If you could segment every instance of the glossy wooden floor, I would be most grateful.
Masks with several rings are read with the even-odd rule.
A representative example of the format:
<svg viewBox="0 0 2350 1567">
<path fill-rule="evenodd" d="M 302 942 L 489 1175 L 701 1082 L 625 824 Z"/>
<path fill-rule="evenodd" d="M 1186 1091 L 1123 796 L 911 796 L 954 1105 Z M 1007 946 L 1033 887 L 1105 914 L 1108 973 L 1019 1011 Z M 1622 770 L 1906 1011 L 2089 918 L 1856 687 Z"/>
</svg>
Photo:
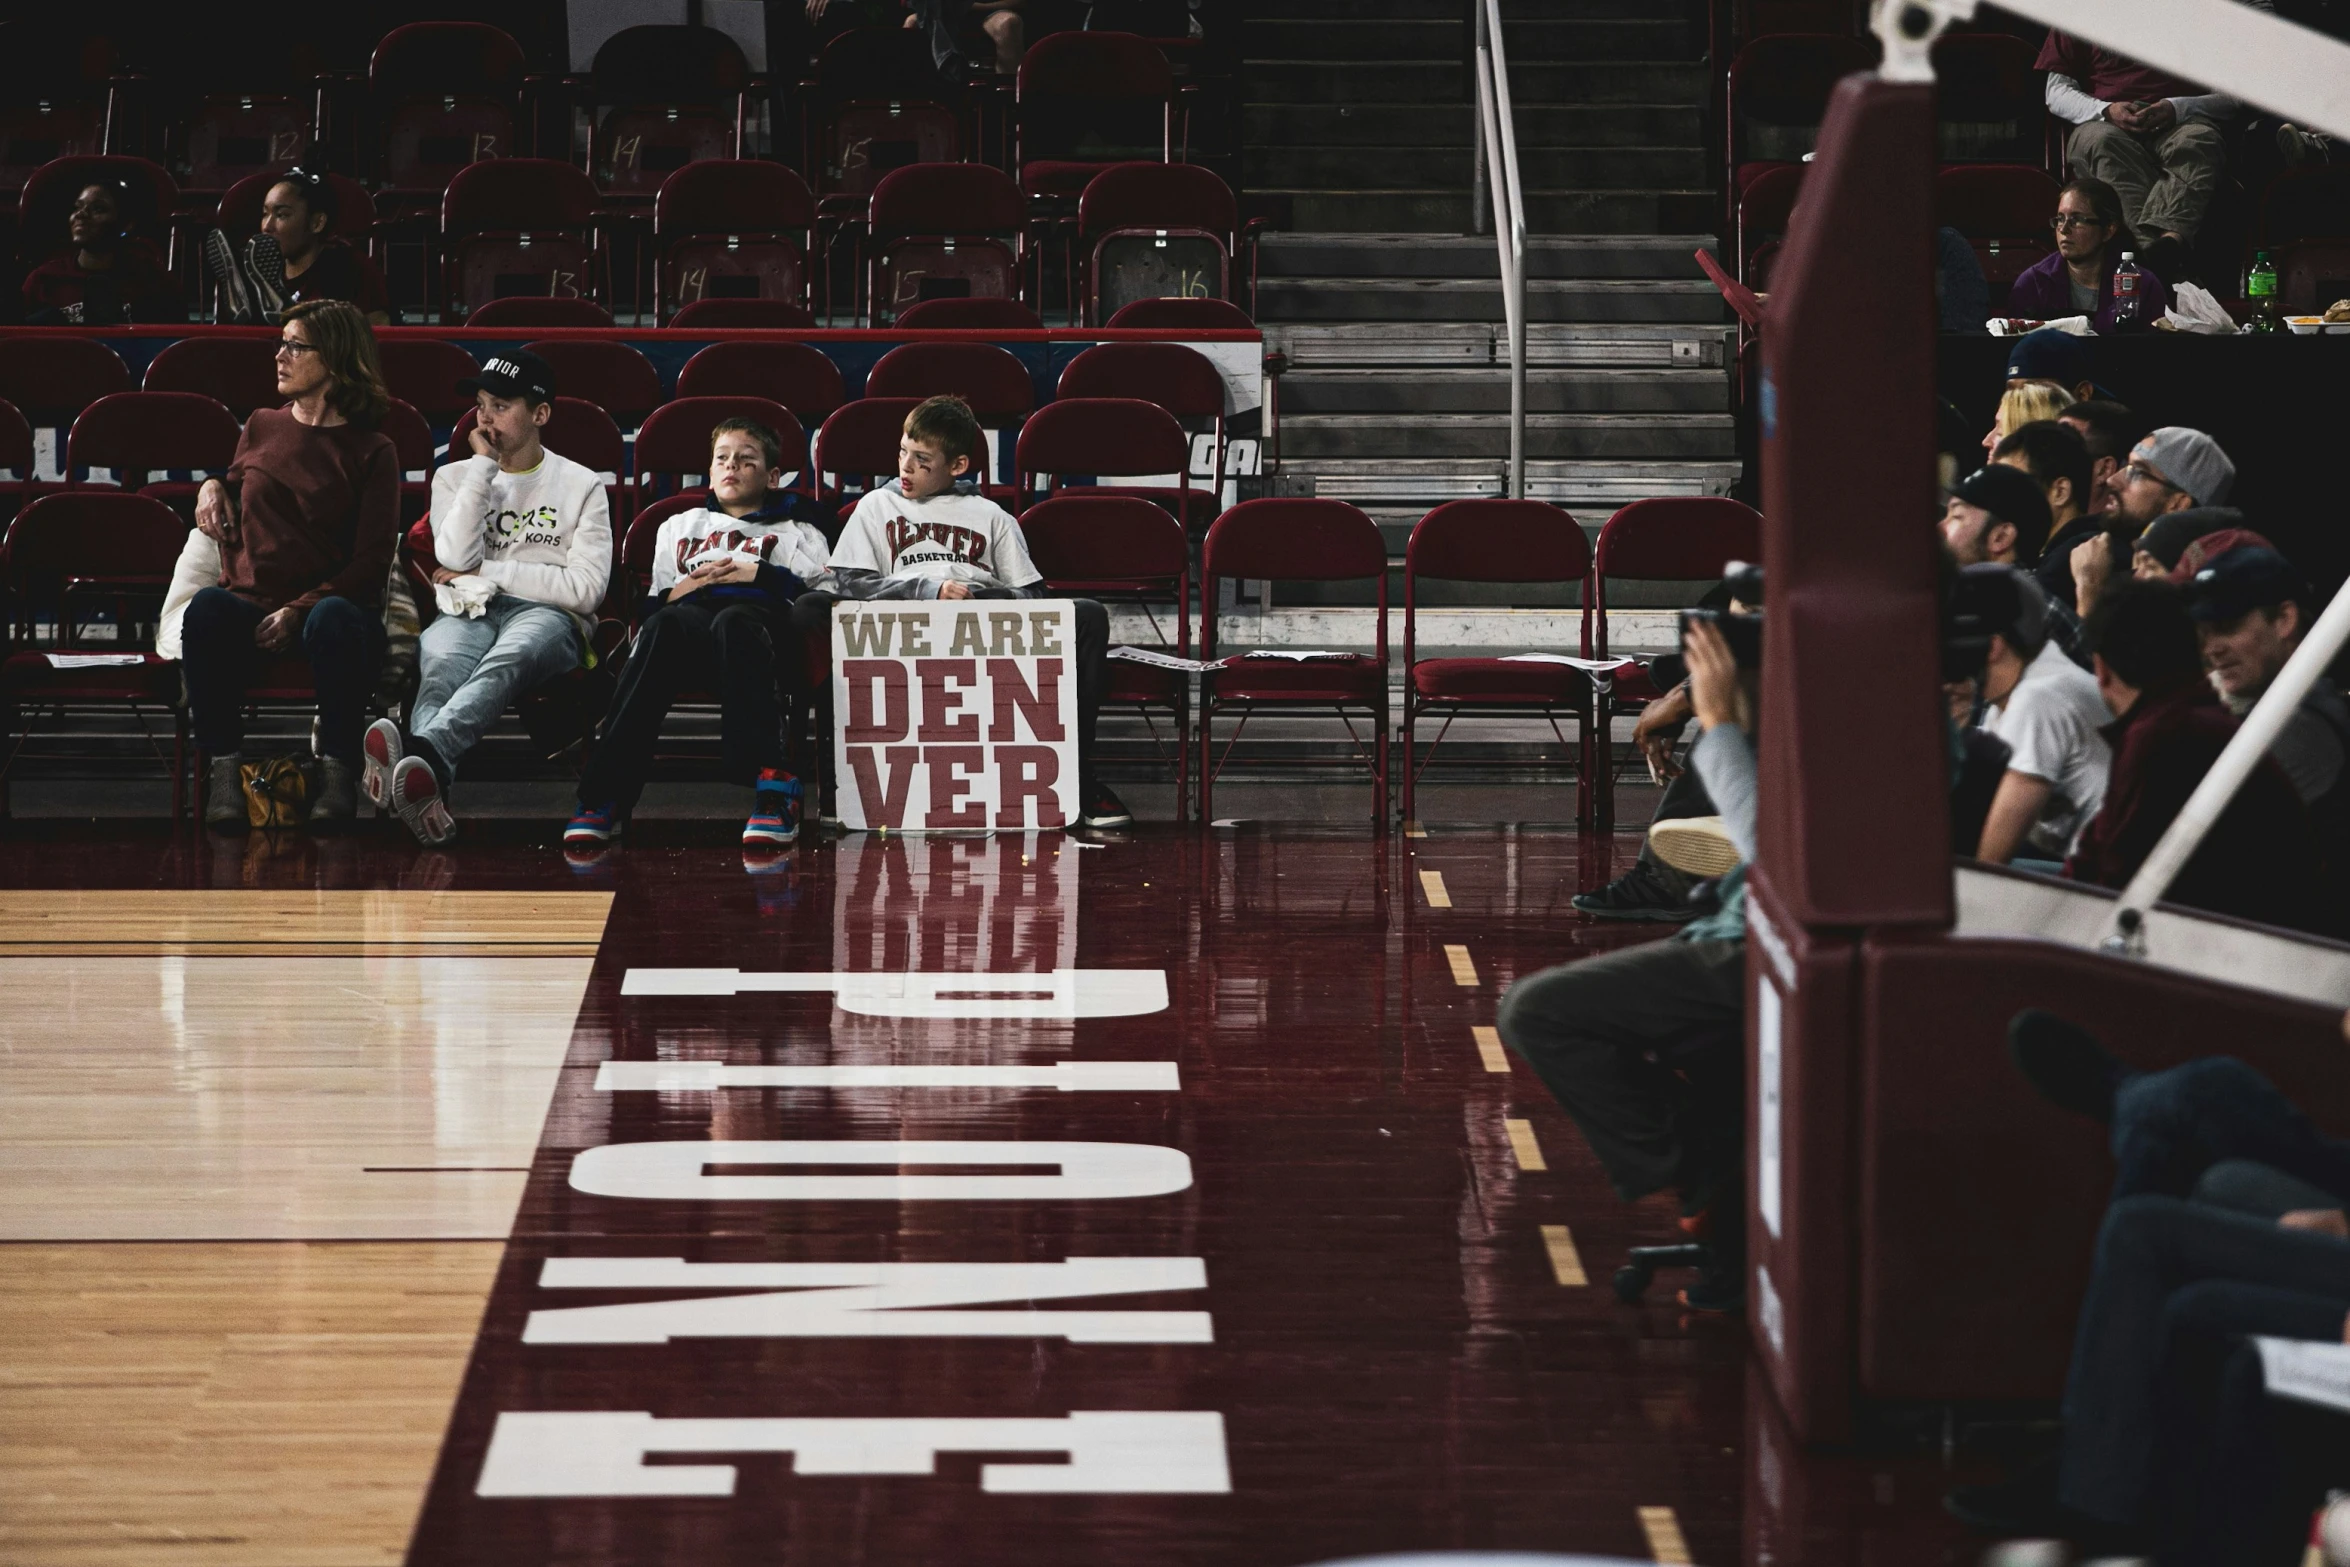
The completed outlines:
<svg viewBox="0 0 2350 1567">
<path fill-rule="evenodd" d="M 845 839 L 750 876 L 718 827 L 660 824 L 592 871 L 568 870 L 545 828 L 490 829 L 442 856 L 395 841 L 192 843 L 133 828 L 8 827 L 0 838 L 0 1045 L 11 1076 L 0 1116 L 0 1562 L 609 1564 L 1304 1564 L 1383 1549 L 1508 1548 L 1720 1563 L 1973 1561 L 1935 1515 L 1939 1465 L 1797 1454 L 1748 1380 L 1741 1324 L 1612 1301 L 1605 1280 L 1627 1245 L 1672 1238 L 1668 1208 L 1616 1203 L 1572 1128 L 1490 1032 L 1498 994 L 1518 974 L 1658 933 L 1583 922 L 1566 900 L 1621 868 L 1634 843 L 1515 828 L 1432 828 L 1424 838 L 1277 828 L 978 841 Z M 1054 989 L 973 990 L 952 978 L 1067 970 L 1165 976 L 1164 1008 L 1076 1018 L 888 1015 L 1048 1008 Z M 715 1190 L 636 1170 L 652 1144 L 687 1144 L 685 1178 L 751 1179 Z M 824 989 L 752 989 L 769 974 L 909 976 Z M 1125 1446 L 1077 1434 L 1075 1417 L 1129 1416 Z M 1030 1265 L 1011 1276 L 910 1270 L 922 1264 Z M 795 1144 L 707 1160 L 708 1142 Z M 1043 1264 L 1094 1265 L 1059 1294 Z M 884 1143 L 886 1168 L 836 1163 Z"/>
</svg>

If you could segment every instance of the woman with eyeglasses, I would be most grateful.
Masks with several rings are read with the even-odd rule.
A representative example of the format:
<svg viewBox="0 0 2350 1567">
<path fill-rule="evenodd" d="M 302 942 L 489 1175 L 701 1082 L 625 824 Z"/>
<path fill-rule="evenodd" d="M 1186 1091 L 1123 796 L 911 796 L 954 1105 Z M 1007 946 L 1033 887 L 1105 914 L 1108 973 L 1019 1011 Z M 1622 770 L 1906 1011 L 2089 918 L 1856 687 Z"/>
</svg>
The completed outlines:
<svg viewBox="0 0 2350 1567">
<path fill-rule="evenodd" d="M 356 815 L 356 781 L 366 706 L 386 650 L 384 601 L 396 543 L 399 467 L 393 443 L 376 428 L 389 403 L 370 326 L 348 301 L 324 300 L 292 305 L 285 313 L 276 363 L 277 391 L 289 404 L 252 413 L 225 479 L 208 479 L 197 495 L 196 526 L 220 548 L 221 582 L 194 595 L 182 621 L 182 660 L 197 741 L 211 759 L 205 814 L 214 831 L 243 831 L 248 823 L 240 776 L 245 695 L 268 657 L 300 652 L 309 664 L 318 698 L 320 784 L 308 815 L 312 828 L 341 826 Z"/>
<path fill-rule="evenodd" d="M 2113 277 L 2123 252 L 2136 250 L 2136 241 L 2123 218 L 2120 197 L 2110 184 L 2093 178 L 2079 178 L 2062 187 L 2052 225 L 2056 251 L 2018 276 L 2011 287 L 2006 314 L 2016 319 L 2047 320 L 2085 314 L 2098 334 L 2110 334 L 2115 330 Z M 2140 268 L 2140 324 L 2159 321 L 2170 306 L 2169 290 L 2150 269 Z"/>
</svg>

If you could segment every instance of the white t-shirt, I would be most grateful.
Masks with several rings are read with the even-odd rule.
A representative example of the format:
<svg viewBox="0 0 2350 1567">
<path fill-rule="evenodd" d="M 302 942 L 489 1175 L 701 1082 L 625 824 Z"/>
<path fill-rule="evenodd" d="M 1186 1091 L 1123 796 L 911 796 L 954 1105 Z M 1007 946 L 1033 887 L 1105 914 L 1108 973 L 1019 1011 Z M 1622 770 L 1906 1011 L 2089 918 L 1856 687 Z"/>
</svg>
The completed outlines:
<svg viewBox="0 0 2350 1567">
<path fill-rule="evenodd" d="M 667 518 L 657 532 L 649 588 L 652 594 L 665 595 L 683 576 L 705 563 L 731 556 L 772 565 L 810 581 L 825 570 L 829 561 L 823 533 L 811 524 L 787 518 L 737 518 L 721 510 L 699 508 Z"/>
<path fill-rule="evenodd" d="M 558 607 L 584 620 L 594 614 L 608 587 L 613 550 L 609 513 L 603 483 L 594 471 L 549 450 L 537 466 L 523 473 L 505 473 L 493 458 L 476 455 L 445 465 L 434 476 L 431 505 L 434 552 L 441 565 L 455 571 L 475 573 L 495 584 L 501 593 Z"/>
<path fill-rule="evenodd" d="M 2095 816 L 2104 801 L 2112 755 L 2101 729 L 2113 720 L 2093 676 L 2073 662 L 2051 640 L 2031 662 L 2002 705 L 1986 711 L 1981 728 L 2010 744 L 2008 769 L 2050 783 L 2051 794 L 2029 836 L 2030 846 L 2046 858 L 2064 858 L 2083 826 Z"/>
<path fill-rule="evenodd" d="M 854 509 L 830 558 L 834 569 L 870 571 L 885 577 L 921 579 L 930 584 L 959 581 L 982 587 L 1021 588 L 1043 580 L 1028 553 L 1019 525 L 1011 515 L 982 495 L 949 491 L 921 501 L 909 499 L 893 481 L 866 494 Z M 933 585 L 920 597 L 936 597 Z"/>
</svg>

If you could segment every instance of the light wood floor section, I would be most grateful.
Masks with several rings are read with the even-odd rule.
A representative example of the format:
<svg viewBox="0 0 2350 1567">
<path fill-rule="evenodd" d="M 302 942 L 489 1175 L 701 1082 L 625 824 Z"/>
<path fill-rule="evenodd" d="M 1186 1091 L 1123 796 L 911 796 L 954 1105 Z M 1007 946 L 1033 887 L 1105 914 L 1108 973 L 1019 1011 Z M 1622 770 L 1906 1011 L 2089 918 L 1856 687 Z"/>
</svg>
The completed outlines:
<svg viewBox="0 0 2350 1567">
<path fill-rule="evenodd" d="M 11 955 L 236 955 L 261 950 L 274 954 L 467 955 L 593 957 L 609 910 L 610 893 L 586 892 L 344 890 L 277 891 L 233 890 L 0 891 L 0 953 Z"/>
<path fill-rule="evenodd" d="M 352 1567 L 401 1561 L 503 1247 L 491 1242 L 413 1244 L 0 1245 L 0 1561 L 17 1567 Z"/>
</svg>

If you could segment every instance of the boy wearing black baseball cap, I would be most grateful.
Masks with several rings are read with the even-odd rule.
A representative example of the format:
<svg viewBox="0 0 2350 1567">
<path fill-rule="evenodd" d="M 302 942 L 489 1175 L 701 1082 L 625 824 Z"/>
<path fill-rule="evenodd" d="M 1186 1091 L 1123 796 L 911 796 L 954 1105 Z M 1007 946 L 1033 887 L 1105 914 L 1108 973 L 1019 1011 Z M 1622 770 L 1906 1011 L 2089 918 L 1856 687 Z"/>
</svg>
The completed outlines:
<svg viewBox="0 0 2350 1567">
<path fill-rule="evenodd" d="M 544 447 L 541 433 L 552 411 L 556 383 L 550 367 L 535 354 L 500 344 L 477 375 L 458 384 L 477 396 L 470 456 L 449 462 L 435 474 L 431 505 L 435 595 L 440 614 L 420 637 L 420 683 L 405 744 L 398 726 L 386 718 L 370 726 L 363 744 L 362 788 L 379 807 L 393 811 L 426 845 L 446 844 L 457 832 L 446 802 L 456 764 L 515 698 L 582 662 L 612 563 L 612 534 L 603 482 L 595 472 Z"/>
</svg>

